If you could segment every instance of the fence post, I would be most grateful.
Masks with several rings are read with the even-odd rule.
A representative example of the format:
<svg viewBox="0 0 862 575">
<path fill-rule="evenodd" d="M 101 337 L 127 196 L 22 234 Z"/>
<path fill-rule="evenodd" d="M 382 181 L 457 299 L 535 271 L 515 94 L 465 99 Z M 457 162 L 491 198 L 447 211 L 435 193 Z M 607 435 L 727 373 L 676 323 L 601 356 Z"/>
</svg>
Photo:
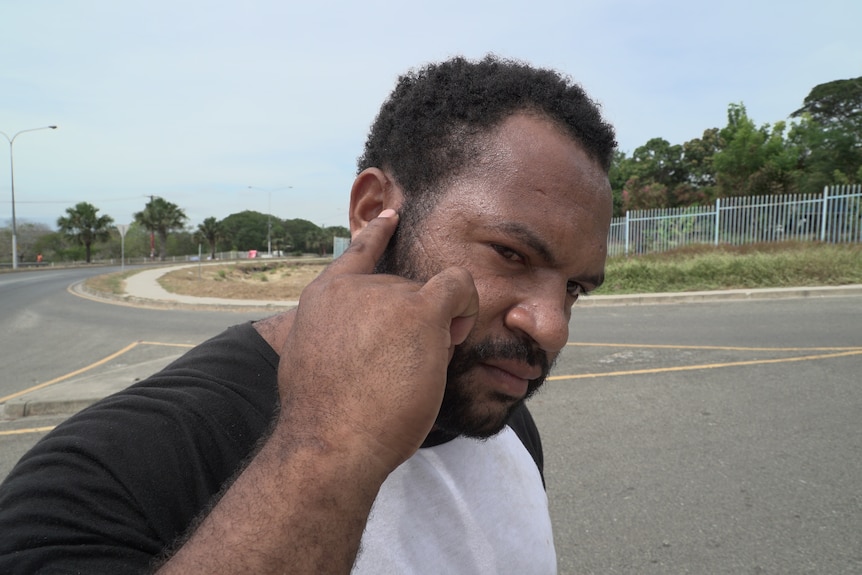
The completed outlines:
<svg viewBox="0 0 862 575">
<path fill-rule="evenodd" d="M 824 187 L 821 216 L 821 221 L 820 240 L 821 242 L 825 241 L 826 234 L 827 216 L 828 210 L 827 210 L 829 186 Z"/>
<path fill-rule="evenodd" d="M 715 221 L 714 242 L 714 246 L 718 246 L 719 242 L 720 232 L 720 198 L 717 198 L 715 205 Z"/>
<path fill-rule="evenodd" d="M 624 249 L 624 255 L 628 257 L 629 251 L 629 213 L 628 209 L 625 213 L 625 217 L 624 232 L 625 236 Z"/>
</svg>

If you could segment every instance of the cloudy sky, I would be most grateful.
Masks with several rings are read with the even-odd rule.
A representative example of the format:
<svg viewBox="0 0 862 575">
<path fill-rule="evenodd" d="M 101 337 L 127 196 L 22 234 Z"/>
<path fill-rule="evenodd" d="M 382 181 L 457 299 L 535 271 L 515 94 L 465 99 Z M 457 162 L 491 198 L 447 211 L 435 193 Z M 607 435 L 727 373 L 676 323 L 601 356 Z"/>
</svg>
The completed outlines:
<svg viewBox="0 0 862 575">
<path fill-rule="evenodd" d="M 55 124 L 60 128 L 21 134 L 14 144 L 16 213 L 18 221 L 52 224 L 69 206 L 87 200 L 120 223 L 128 223 L 153 194 L 183 207 L 193 228 L 209 215 L 220 218 L 249 208 L 283 218 L 305 218 L 319 225 L 347 225 L 346 207 L 357 158 L 377 108 L 404 70 L 455 55 L 477 58 L 489 52 L 564 71 L 587 89 L 617 128 L 621 149 L 629 153 L 655 136 L 680 144 L 713 127 L 724 127 L 728 103 L 742 102 L 758 125 L 786 119 L 816 84 L 862 75 L 862 2 L 855 0 L 725 0 L 710 3 L 687 0 L 495 0 L 382 1 L 295 0 L 149 0 L 140 3 L 109 0 L 0 0 L 0 130 L 11 136 L 22 130 Z M 11 223 L 9 163 L 0 153 L 0 226 Z"/>
</svg>

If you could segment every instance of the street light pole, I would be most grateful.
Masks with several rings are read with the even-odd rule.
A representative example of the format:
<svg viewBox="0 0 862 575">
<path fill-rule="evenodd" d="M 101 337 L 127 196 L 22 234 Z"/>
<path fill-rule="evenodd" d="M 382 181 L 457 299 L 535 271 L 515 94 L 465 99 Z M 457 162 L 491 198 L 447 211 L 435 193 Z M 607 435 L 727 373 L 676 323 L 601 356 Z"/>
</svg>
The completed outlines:
<svg viewBox="0 0 862 575">
<path fill-rule="evenodd" d="M 15 203 L 14 174 L 14 167 L 13 144 L 18 135 L 23 133 L 46 129 L 58 129 L 55 124 L 50 126 L 22 130 L 14 134 L 11 138 L 5 133 L 0 130 L 0 135 L 3 135 L 9 143 L 10 155 L 11 200 L 12 212 L 12 263 L 13 269 L 18 269 L 17 238 L 17 229 Z"/>
<path fill-rule="evenodd" d="M 272 255 L 271 226 L 271 202 L 272 192 L 292 188 L 292 186 L 288 186 L 269 190 L 255 187 L 253 186 L 248 186 L 248 189 L 263 191 L 267 191 L 268 195 L 267 231 L 268 255 L 271 259 Z"/>
</svg>

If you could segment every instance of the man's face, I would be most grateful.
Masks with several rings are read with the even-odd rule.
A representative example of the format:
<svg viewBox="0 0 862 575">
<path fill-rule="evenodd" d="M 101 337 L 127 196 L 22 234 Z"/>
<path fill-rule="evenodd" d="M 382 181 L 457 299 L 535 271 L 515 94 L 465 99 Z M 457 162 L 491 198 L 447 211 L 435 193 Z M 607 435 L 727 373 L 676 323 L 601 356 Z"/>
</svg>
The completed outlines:
<svg viewBox="0 0 862 575">
<path fill-rule="evenodd" d="M 547 120 L 531 115 L 513 115 L 492 133 L 481 159 L 443 192 L 437 204 L 416 226 L 399 228 L 397 244 L 387 256 L 382 271 L 424 281 L 449 266 L 461 266 L 471 273 L 479 295 L 480 310 L 476 324 L 468 339 L 456 349 L 449 366 L 446 390 L 436 425 L 442 430 L 474 437 L 489 437 L 503 429 L 512 411 L 541 386 L 558 355 L 567 342 L 571 308 L 580 293 L 594 289 L 602 282 L 608 228 L 611 216 L 611 195 L 606 173 L 581 150 L 580 146 Z"/>
</svg>

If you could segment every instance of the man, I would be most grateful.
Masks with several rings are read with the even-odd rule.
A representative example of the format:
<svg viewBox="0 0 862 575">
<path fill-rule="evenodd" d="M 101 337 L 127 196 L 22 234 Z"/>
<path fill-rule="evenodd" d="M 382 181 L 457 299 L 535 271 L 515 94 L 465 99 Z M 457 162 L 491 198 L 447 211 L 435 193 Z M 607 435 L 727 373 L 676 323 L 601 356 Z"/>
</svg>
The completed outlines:
<svg viewBox="0 0 862 575">
<path fill-rule="evenodd" d="M 140 572 L 150 568 L 165 573 L 548 573 L 556 569 L 537 433 L 523 401 L 538 389 L 567 340 L 571 308 L 579 296 L 602 283 L 611 202 L 607 173 L 615 144 L 613 132 L 581 89 L 553 72 L 490 57 L 476 63 L 457 58 L 403 76 L 373 124 L 349 200 L 353 246 L 306 288 L 296 310 L 234 328 L 196 348 L 157 375 L 75 416 L 49 435 L 21 461 L 0 491 L 0 572 L 52 571 L 94 573 Z"/>
</svg>

